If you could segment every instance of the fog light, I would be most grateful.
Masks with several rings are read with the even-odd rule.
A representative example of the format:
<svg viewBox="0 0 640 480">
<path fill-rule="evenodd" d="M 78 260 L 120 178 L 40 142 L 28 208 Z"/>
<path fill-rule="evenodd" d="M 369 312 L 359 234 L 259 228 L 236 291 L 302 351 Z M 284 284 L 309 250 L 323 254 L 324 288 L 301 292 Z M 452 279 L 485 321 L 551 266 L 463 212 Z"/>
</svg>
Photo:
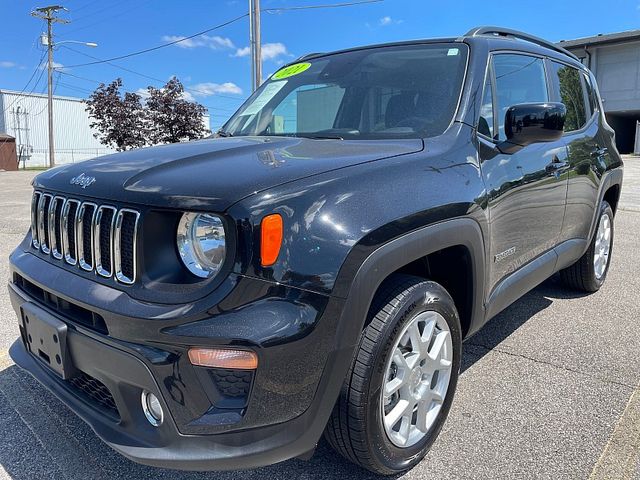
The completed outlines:
<svg viewBox="0 0 640 480">
<path fill-rule="evenodd" d="M 159 400 L 156 395 L 148 391 L 144 390 L 141 396 L 141 400 L 143 411 L 146 417 L 150 424 L 156 427 L 160 426 L 163 421 L 163 410 Z"/>
</svg>

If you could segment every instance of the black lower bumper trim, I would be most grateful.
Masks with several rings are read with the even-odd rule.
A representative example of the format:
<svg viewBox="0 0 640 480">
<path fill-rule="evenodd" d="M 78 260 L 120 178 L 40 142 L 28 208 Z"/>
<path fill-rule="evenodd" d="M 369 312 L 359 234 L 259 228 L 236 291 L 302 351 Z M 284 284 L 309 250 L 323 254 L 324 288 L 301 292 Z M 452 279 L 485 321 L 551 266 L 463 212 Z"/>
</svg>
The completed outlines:
<svg viewBox="0 0 640 480">
<path fill-rule="evenodd" d="M 332 405 L 320 401 L 304 414 L 289 422 L 243 431 L 211 435 L 181 435 L 169 421 L 164 432 L 160 433 L 160 429 L 150 430 L 157 435 L 155 439 L 145 433 L 143 426 L 137 426 L 129 432 L 126 421 L 115 423 L 76 397 L 36 359 L 25 350 L 22 340 L 18 340 L 11 346 L 10 355 L 16 364 L 27 371 L 55 395 L 92 428 L 99 437 L 115 450 L 134 461 L 151 466 L 184 470 L 231 470 L 253 468 L 269 465 L 306 454 L 314 448 L 324 428 L 326 417 Z M 349 351 L 338 353 L 335 359 L 344 360 L 343 356 L 351 356 Z"/>
</svg>

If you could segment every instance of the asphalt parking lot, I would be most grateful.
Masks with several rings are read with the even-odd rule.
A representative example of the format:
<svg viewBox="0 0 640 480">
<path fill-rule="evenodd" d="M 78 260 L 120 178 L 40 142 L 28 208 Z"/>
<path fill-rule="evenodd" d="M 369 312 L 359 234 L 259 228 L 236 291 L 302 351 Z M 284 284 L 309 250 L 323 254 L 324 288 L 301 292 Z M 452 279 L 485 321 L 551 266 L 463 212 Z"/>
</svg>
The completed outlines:
<svg viewBox="0 0 640 480">
<path fill-rule="evenodd" d="M 615 247 L 607 283 L 598 293 L 587 296 L 564 290 L 553 277 L 508 308 L 465 344 L 463 371 L 451 414 L 437 442 L 425 460 L 402 478 L 414 479 L 467 478 L 640 479 L 640 300 L 640 255 L 637 248 L 640 235 L 640 158 L 627 158 L 622 200 L 615 221 Z M 13 365 L 6 352 L 17 335 L 17 324 L 4 287 L 0 291 L 0 478 L 26 479 L 31 478 L 132 478 L 213 479 L 370 478 L 365 472 L 338 457 L 322 442 L 310 462 L 293 460 L 258 470 L 222 473 L 183 473 L 144 467 L 124 459 L 99 441 L 92 431 L 28 375 Z M 0 173 L 0 278 L 8 278 L 7 257 L 28 228 L 31 172 Z"/>
</svg>

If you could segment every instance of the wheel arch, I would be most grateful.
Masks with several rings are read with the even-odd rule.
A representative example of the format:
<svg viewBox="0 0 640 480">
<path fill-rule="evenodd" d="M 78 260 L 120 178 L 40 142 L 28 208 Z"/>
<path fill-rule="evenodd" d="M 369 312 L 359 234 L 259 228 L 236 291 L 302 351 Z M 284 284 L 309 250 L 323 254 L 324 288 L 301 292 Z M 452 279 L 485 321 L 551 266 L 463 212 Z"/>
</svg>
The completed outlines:
<svg viewBox="0 0 640 480">
<path fill-rule="evenodd" d="M 614 184 L 609 186 L 604 193 L 603 200 L 607 201 L 611 207 L 615 217 L 615 215 L 617 210 L 619 198 L 620 196 L 621 186 L 618 182 Z"/>
<path fill-rule="evenodd" d="M 591 221 L 591 225 L 589 231 L 588 239 L 593 238 L 599 216 L 599 206 L 604 199 L 610 204 L 615 216 L 617 210 L 619 197 L 620 195 L 623 176 L 623 170 L 621 167 L 617 167 L 610 170 L 606 171 L 601 180 L 598 199 Z M 614 204 L 611 203 L 613 200 Z"/>
<path fill-rule="evenodd" d="M 470 275 L 470 295 L 468 311 L 463 322 L 463 335 L 475 331 L 482 324 L 484 317 L 483 295 L 484 289 L 485 257 L 482 231 L 478 223 L 470 218 L 463 217 L 444 221 L 412 231 L 382 245 L 372 252 L 360 265 L 346 292 L 335 292 L 345 294 L 345 303 L 343 308 L 337 337 L 342 346 L 355 345 L 365 325 L 368 311 L 375 294 L 384 280 L 396 272 L 409 273 L 417 264 L 427 258 L 427 268 L 419 275 L 434 281 L 439 280 L 428 277 L 429 268 L 428 263 L 430 256 L 441 251 L 452 252 L 457 248 L 466 255 L 469 261 L 468 270 L 463 273 Z"/>
</svg>

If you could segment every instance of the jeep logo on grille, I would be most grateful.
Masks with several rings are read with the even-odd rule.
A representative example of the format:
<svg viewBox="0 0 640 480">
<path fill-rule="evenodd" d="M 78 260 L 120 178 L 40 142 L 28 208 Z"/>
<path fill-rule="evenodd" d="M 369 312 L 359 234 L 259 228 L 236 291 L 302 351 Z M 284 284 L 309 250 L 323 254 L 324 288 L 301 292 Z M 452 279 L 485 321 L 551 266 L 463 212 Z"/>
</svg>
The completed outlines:
<svg viewBox="0 0 640 480">
<path fill-rule="evenodd" d="M 83 173 L 81 173 L 81 174 L 71 179 L 70 184 L 74 185 L 78 185 L 82 187 L 84 189 L 93 184 L 96 180 L 96 178 L 91 176 L 87 176 Z"/>
</svg>

